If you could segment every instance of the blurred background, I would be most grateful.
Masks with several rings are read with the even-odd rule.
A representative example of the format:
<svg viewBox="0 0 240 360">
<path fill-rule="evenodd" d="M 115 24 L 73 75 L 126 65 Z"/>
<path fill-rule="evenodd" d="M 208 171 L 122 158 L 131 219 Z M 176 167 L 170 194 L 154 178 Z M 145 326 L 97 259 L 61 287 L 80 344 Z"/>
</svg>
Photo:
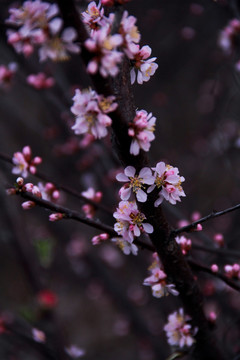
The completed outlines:
<svg viewBox="0 0 240 360">
<path fill-rule="evenodd" d="M 45 332 L 50 355 L 58 349 L 61 358 L 61 347 L 77 346 L 85 351 L 84 360 L 132 359 L 141 360 L 167 359 L 171 352 L 163 328 L 169 314 L 182 306 L 174 296 L 158 299 L 152 297 L 150 288 L 142 285 L 143 279 L 149 275 L 148 268 L 152 261 L 152 255 L 145 250 L 140 250 L 138 256 L 126 256 L 112 244 L 107 242 L 99 246 L 92 246 L 91 238 L 100 232 L 71 220 L 52 223 L 48 221 L 49 212 L 40 208 L 25 211 L 21 209 L 22 198 L 6 196 L 5 189 L 12 186 L 17 177 L 11 173 L 12 166 L 0 159 L 0 199 L 1 203 L 0 222 L 0 333 L 0 358 L 4 360 L 52 358 L 36 350 L 32 343 L 32 327 Z M 186 0 L 134 0 L 125 6 L 129 13 L 137 17 L 137 23 L 141 36 L 141 45 L 149 45 L 159 66 L 157 72 L 147 83 L 133 85 L 136 108 L 152 112 L 157 119 L 156 136 L 149 153 L 152 166 L 161 160 L 179 168 L 180 173 L 186 180 L 183 185 L 187 197 L 175 206 L 163 206 L 172 227 L 177 227 L 180 220 L 191 221 L 194 211 L 204 216 L 214 210 L 221 210 L 239 203 L 240 195 L 240 173 L 239 162 L 240 140 L 240 74 L 235 68 L 235 63 L 239 60 L 237 52 L 227 57 L 218 45 L 219 34 L 231 18 L 238 16 L 238 2 L 202 0 L 194 2 Z M 26 59 L 7 44 L 5 21 L 11 1 L 0 0 L 0 66 L 16 62 L 19 68 L 10 83 L 0 87 L 0 153 L 11 156 L 26 145 L 32 147 L 33 155 L 44 158 L 39 170 L 49 179 L 81 192 L 91 187 L 103 193 L 102 203 L 109 211 L 97 210 L 95 217 L 112 226 L 115 222 L 111 214 L 117 206 L 119 185 L 115 180 L 116 172 L 122 168 L 111 148 L 111 136 L 85 147 L 71 129 L 74 119 L 70 109 L 75 89 L 89 87 L 90 82 L 80 57 L 76 55 L 68 62 L 58 63 L 46 62 L 39 64 L 37 54 Z M 205 314 L 215 311 L 218 316 L 215 327 L 216 337 L 232 360 L 240 352 L 239 331 L 240 327 L 239 294 L 221 282 L 203 273 L 196 273 L 205 298 Z M 239 262 L 239 212 L 234 212 L 204 225 L 203 232 L 189 235 L 193 244 L 219 249 L 214 239 L 214 234 L 223 233 L 224 247 L 235 251 L 235 256 L 210 253 L 193 249 L 189 256 L 208 266 L 216 262 L 222 270 L 224 265 Z M 54 77 L 56 83 L 51 89 L 36 90 L 26 83 L 26 76 L 40 71 Z M 85 203 L 61 191 L 60 204 L 79 211 Z M 8 320 L 11 329 L 6 332 L 1 324 L 4 319 Z M 79 7 L 84 11 L 89 1 L 77 1 Z M 40 181 L 31 175 L 28 180 L 36 184 Z"/>
</svg>

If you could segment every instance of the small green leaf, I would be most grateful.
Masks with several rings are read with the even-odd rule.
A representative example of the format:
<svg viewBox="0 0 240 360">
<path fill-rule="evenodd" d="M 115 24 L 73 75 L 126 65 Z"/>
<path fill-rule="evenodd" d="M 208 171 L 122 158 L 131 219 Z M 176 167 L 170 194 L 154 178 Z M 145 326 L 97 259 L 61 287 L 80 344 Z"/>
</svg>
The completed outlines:
<svg viewBox="0 0 240 360">
<path fill-rule="evenodd" d="M 54 240 L 50 238 L 41 238 L 39 239 L 35 239 L 33 240 L 33 244 L 35 248 L 41 265 L 46 268 L 50 266 L 53 259 L 53 253 L 54 245 Z"/>
</svg>

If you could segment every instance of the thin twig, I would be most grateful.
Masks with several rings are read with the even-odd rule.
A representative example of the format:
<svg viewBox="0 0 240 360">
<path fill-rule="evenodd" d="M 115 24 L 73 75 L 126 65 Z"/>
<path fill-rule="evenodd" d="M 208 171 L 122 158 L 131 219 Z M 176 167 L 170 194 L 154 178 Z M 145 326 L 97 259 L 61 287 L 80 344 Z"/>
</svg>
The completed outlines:
<svg viewBox="0 0 240 360">
<path fill-rule="evenodd" d="M 196 229 L 197 225 L 200 224 L 201 224 L 209 220 L 213 219 L 217 217 L 222 216 L 233 211 L 240 209 L 240 204 L 238 204 L 234 206 L 218 212 L 214 211 L 208 215 L 190 224 L 185 226 L 178 229 L 173 230 L 171 234 L 173 235 L 171 236 L 175 236 L 183 232 L 190 232 Z"/>
<path fill-rule="evenodd" d="M 224 249 L 220 249 L 211 247 L 203 246 L 204 245 L 193 244 L 192 247 L 195 251 L 196 250 L 204 252 L 212 253 L 227 257 L 227 256 L 231 257 L 240 258 L 240 252 L 235 250 Z"/>
<path fill-rule="evenodd" d="M 112 211 L 102 204 L 96 202 L 82 195 L 82 194 L 75 190 L 67 186 L 60 184 L 59 184 L 48 176 L 38 171 L 36 173 L 31 175 L 35 176 L 41 180 L 46 181 L 44 182 L 49 182 L 53 183 L 56 187 L 56 188 L 65 192 L 82 200 L 82 201 L 91 205 L 95 208 L 97 209 L 98 208 L 106 212 L 107 213 L 112 215 Z M 13 164 L 12 158 L 8 155 L 1 153 L 0 154 L 0 159 L 11 164 Z"/>
</svg>

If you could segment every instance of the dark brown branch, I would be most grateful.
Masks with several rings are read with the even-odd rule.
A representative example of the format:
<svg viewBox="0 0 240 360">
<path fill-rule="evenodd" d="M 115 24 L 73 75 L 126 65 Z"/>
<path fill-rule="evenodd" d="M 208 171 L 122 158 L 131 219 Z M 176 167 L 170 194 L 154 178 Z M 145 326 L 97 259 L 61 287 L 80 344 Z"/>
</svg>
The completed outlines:
<svg viewBox="0 0 240 360">
<path fill-rule="evenodd" d="M 97 229 L 106 232 L 112 236 L 117 236 L 117 234 L 112 227 L 104 224 L 97 220 L 93 220 L 82 216 L 79 212 L 70 209 L 53 203 L 35 196 L 28 192 L 24 192 L 20 191 L 16 193 L 25 199 L 32 201 L 34 201 L 37 205 L 46 209 L 48 209 L 57 213 L 61 213 L 64 214 L 64 219 L 73 219 Z"/>
<path fill-rule="evenodd" d="M 46 182 L 50 182 L 54 184 L 58 190 L 61 190 L 69 194 L 78 198 L 84 202 L 89 204 L 93 206 L 94 208 L 98 209 L 98 208 L 106 212 L 107 213 L 112 215 L 112 212 L 106 207 L 103 204 L 97 203 L 91 199 L 87 198 L 77 191 L 67 186 L 60 184 L 59 184 L 48 176 L 42 173 L 37 170 L 37 172 L 33 175 L 42 180 Z M 11 164 L 13 164 L 12 158 L 6 154 L 0 153 L 0 159 Z"/>
<path fill-rule="evenodd" d="M 240 253 L 239 251 L 226 249 L 225 248 L 221 249 L 210 247 L 205 246 L 196 244 L 193 244 L 192 247 L 195 251 L 196 250 L 204 252 L 212 253 L 227 257 L 234 257 L 239 259 L 240 257 Z"/>
<path fill-rule="evenodd" d="M 240 204 L 238 204 L 234 206 L 218 212 L 214 211 L 208 215 L 188 225 L 172 231 L 172 235 L 175 236 L 183 232 L 190 232 L 196 229 L 197 225 L 200 224 L 201 224 L 209 220 L 213 219 L 217 217 L 222 216 L 233 211 L 240 209 Z"/>
</svg>

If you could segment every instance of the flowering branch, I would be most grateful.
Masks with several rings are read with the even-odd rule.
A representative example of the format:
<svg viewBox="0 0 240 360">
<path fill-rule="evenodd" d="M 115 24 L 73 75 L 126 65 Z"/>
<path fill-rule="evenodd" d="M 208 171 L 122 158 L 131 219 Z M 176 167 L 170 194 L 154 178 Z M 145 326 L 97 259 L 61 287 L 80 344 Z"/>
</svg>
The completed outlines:
<svg viewBox="0 0 240 360">
<path fill-rule="evenodd" d="M 180 228 L 172 231 L 172 235 L 175 236 L 183 232 L 189 232 L 195 229 L 196 229 L 197 225 L 200 224 L 201 224 L 209 220 L 226 214 L 236 210 L 240 209 L 240 204 L 238 204 L 234 206 L 218 212 L 214 211 L 208 215 L 198 220 L 193 222 L 190 224 Z"/>
<path fill-rule="evenodd" d="M 36 196 L 35 196 L 28 192 L 21 192 L 17 191 L 16 194 L 19 195 L 25 199 L 32 201 L 38 205 L 38 206 L 54 211 L 54 212 L 63 214 L 63 219 L 72 219 L 80 222 L 90 226 L 108 233 L 109 234 L 113 236 L 117 235 L 113 228 L 100 222 L 101 221 L 95 221 L 91 219 L 84 217 L 78 212 L 62 206 L 58 205 L 46 200 L 44 200 Z"/>
<path fill-rule="evenodd" d="M 107 207 L 102 204 L 96 202 L 91 199 L 84 196 L 82 194 L 75 190 L 67 186 L 60 184 L 57 183 L 57 182 L 46 175 L 42 173 L 37 170 L 35 174 L 33 174 L 33 175 L 42 180 L 48 182 L 50 182 L 55 185 L 56 188 L 65 192 L 80 199 L 86 203 L 90 204 L 91 205 L 95 208 L 97 209 L 98 208 L 106 212 L 107 213 L 112 215 L 112 213 Z M 12 158 L 6 154 L 0 153 L 0 159 L 11 164 L 13 164 Z"/>
</svg>

